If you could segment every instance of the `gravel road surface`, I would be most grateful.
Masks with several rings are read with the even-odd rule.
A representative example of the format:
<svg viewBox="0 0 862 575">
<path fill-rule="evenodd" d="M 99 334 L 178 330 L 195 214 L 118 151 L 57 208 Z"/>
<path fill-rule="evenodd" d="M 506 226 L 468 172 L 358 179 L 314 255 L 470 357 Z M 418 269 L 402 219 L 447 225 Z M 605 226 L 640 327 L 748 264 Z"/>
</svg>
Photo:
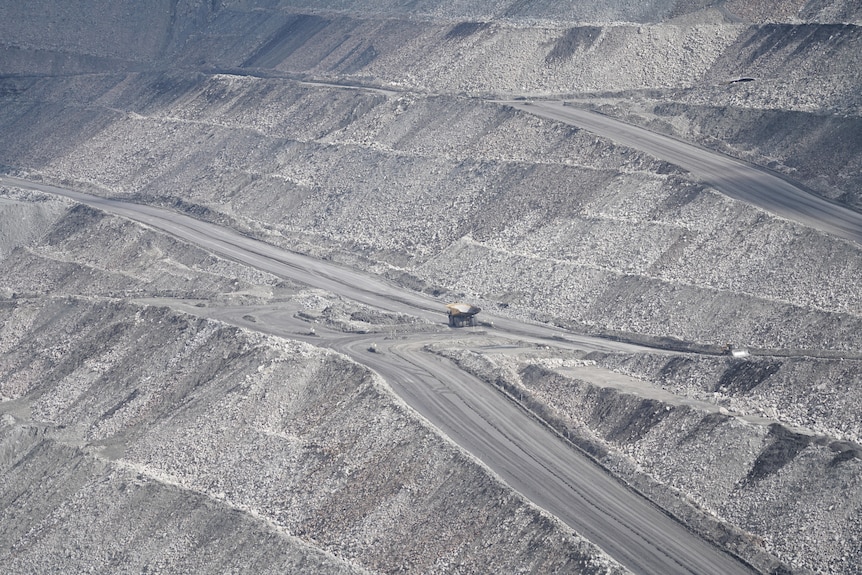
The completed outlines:
<svg viewBox="0 0 862 575">
<path fill-rule="evenodd" d="M 456 442 L 499 474 L 509 485 L 575 529 L 633 572 L 662 574 L 677 573 L 717 574 L 753 573 L 748 566 L 687 530 L 683 525 L 626 486 L 502 394 L 450 364 L 418 350 L 434 336 L 415 336 L 409 345 L 383 341 L 377 352 L 370 352 L 368 336 L 332 341 L 331 346 L 378 371 L 404 400 Z M 150 225 L 230 259 L 366 304 L 442 322 L 443 301 L 405 290 L 371 276 L 271 246 L 225 228 L 162 209 L 103 198 L 10 177 L 2 177 L 1 183 L 63 196 Z M 529 337 L 560 337 L 560 330 L 496 318 L 495 329 Z M 584 348 L 607 349 L 626 345 L 593 338 L 582 338 Z"/>
<path fill-rule="evenodd" d="M 760 207 L 774 214 L 858 243 L 862 243 L 862 214 L 812 193 L 770 171 L 724 155 L 593 112 L 576 108 L 557 101 L 542 101 L 528 102 L 514 101 L 507 104 L 523 111 L 576 126 L 681 167 L 728 196 Z"/>
</svg>

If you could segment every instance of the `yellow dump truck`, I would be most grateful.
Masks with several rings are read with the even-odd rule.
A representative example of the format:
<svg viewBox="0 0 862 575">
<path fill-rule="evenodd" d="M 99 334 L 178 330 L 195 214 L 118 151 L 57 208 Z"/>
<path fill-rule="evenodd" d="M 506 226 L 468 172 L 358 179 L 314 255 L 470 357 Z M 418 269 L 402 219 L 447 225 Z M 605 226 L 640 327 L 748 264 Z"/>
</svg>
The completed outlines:
<svg viewBox="0 0 862 575">
<path fill-rule="evenodd" d="M 463 303 L 451 303 L 446 305 L 448 312 L 449 327 L 456 327 L 475 326 L 476 322 L 475 317 L 482 309 L 471 304 Z"/>
</svg>

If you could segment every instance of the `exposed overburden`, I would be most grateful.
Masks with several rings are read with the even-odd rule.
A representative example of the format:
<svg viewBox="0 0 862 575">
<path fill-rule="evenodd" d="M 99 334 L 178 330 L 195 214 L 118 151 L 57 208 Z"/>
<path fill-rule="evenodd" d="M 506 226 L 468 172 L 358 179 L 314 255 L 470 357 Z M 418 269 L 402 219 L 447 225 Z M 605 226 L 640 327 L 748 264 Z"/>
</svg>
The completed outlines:
<svg viewBox="0 0 862 575">
<path fill-rule="evenodd" d="M 56 433 L 49 429 L 19 426 L 12 417 L 4 416 L 0 428 L 2 435 L 4 485 L 11 486 L 0 492 L 4 510 L 0 539 L 3 546 L 0 556 L 4 569 L 17 573 L 72 572 L 91 571 L 125 573 L 153 571 L 210 572 L 230 568 L 259 573 L 310 572 L 325 574 L 364 573 L 362 569 L 313 547 L 262 518 L 254 516 L 230 504 L 151 475 L 152 471 L 138 466 L 111 462 L 56 440 Z"/>
<path fill-rule="evenodd" d="M 9 154 L 20 158 L 52 155 L 54 160 L 39 167 L 44 174 L 96 183 L 117 193 L 162 202 L 175 196 L 245 222 L 252 229 L 263 225 L 336 248 L 360 249 L 369 257 L 398 266 L 430 283 L 544 311 L 548 316 L 609 330 L 663 335 L 716 344 L 735 340 L 766 348 L 858 350 L 862 342 L 859 316 L 862 306 L 853 278 L 860 274 L 859 247 L 771 216 L 680 178 L 666 165 L 583 132 L 526 116 L 500 106 L 456 98 L 393 96 L 222 74 L 191 85 L 167 75 L 100 87 L 89 97 L 130 112 L 68 151 L 43 140 Z M 67 119 L 85 133 L 93 129 L 89 110 L 70 108 Z M 449 266 L 455 260 L 477 262 L 466 268 Z M 691 322 L 691 309 L 698 309 L 698 322 Z M 800 265 L 809 275 L 797 275 Z"/>
<path fill-rule="evenodd" d="M 842 204 L 862 207 L 862 9 L 855 0 L 443 1 L 422 0 L 62 2 L 0 2 L 0 171 L 183 211 L 295 250 L 373 271 L 404 285 L 477 303 L 485 310 L 692 353 L 496 359 L 486 365 L 462 350 L 445 352 L 489 380 L 527 393 L 528 405 L 618 474 L 693 527 L 764 568 L 854 574 L 860 561 L 860 355 L 862 348 L 862 248 L 723 196 L 672 165 L 582 130 L 516 110 L 495 99 L 562 98 L 771 168 Z M 4 186 L 0 194 L 0 566 L 11 572 L 106 570 L 382 572 L 618 572 L 597 550 L 534 508 L 418 419 L 372 373 L 334 353 L 127 300 L 141 297 L 201 305 L 248 305 L 247 324 L 256 323 L 253 304 L 292 301 L 313 342 L 315 323 L 348 332 L 419 325 L 414 319 L 360 307 L 219 257 L 129 220 Z M 604 369 L 603 378 L 633 377 L 662 398 L 611 388 L 578 370 Z M 725 344 L 750 348 L 750 358 L 717 355 Z"/>
<path fill-rule="evenodd" d="M 852 415 L 859 373 L 859 361 L 830 364 L 809 358 L 785 361 L 775 358 L 747 362 L 728 358 L 648 356 L 611 356 L 595 353 L 582 358 L 562 358 L 537 351 L 520 361 L 490 351 L 481 355 L 444 347 L 439 352 L 456 360 L 461 366 L 511 394 L 526 397 L 524 404 L 599 460 L 697 530 L 731 548 L 767 573 L 779 568 L 766 551 L 773 551 L 796 567 L 806 566 L 818 572 L 852 573 L 859 561 L 859 503 L 861 491 L 862 444 L 834 439 L 836 430 L 825 436 L 800 426 L 790 429 L 767 418 L 776 417 L 801 424 L 824 421 L 822 411 L 835 406 L 834 416 L 855 428 L 858 423 Z M 780 401 L 800 392 L 800 383 L 817 379 L 819 370 L 839 368 L 845 371 L 828 377 L 844 382 L 849 404 L 841 405 L 834 394 L 814 389 L 808 398 L 809 414 L 789 413 Z M 610 387 L 600 379 L 597 364 L 639 377 L 620 387 Z M 734 390 L 725 387 L 731 380 L 753 386 L 749 391 Z M 652 385 L 677 393 L 651 397 Z M 716 522 L 716 517 L 740 528 L 743 532 Z M 684 506 L 676 499 L 681 495 L 695 507 Z M 721 408 L 710 406 L 713 393 Z"/>
<path fill-rule="evenodd" d="M 49 0 L 36 0 L 22 4 L 18 2 L 0 2 L 0 33 L 5 73 L 46 73 L 62 75 L 111 67 L 130 67 L 136 69 L 151 69 L 155 63 L 167 61 L 211 16 L 214 2 L 201 0 L 150 0 L 143 2 L 128 0 L 74 0 L 60 4 Z"/>
<path fill-rule="evenodd" d="M 0 563 L 18 573 L 49 570 L 139 572 L 144 569 L 262 572 L 354 573 L 362 570 L 431 572 L 456 570 L 509 572 L 524 568 L 543 572 L 620 573 L 593 548 L 513 494 L 491 474 L 418 420 L 371 372 L 338 355 L 303 344 L 265 337 L 158 308 L 72 298 L 35 300 L 0 301 L 2 425 Z"/>
<path fill-rule="evenodd" d="M 555 22 L 597 22 L 606 23 L 623 22 L 702 21 L 791 21 L 800 20 L 829 23 L 859 21 L 862 14 L 858 5 L 852 0 L 648 0 L 640 2 L 593 0 L 574 2 L 554 0 L 476 0 L 468 2 L 457 0 L 370 0 L 283 0 L 277 4 L 284 10 L 311 10 L 327 13 L 368 14 L 385 17 L 399 16 L 449 20 L 506 20 L 516 23 Z M 240 8 L 255 4 L 244 0 L 224 0 L 219 4 L 226 8 Z"/>
<path fill-rule="evenodd" d="M 3 226 L 0 230 L 0 260 L 5 259 L 16 247 L 34 242 L 43 235 L 66 208 L 63 202 L 41 198 L 37 199 L 25 196 L 25 198 L 16 197 L 10 198 L 0 198 L 0 221 L 3 221 Z"/>
</svg>

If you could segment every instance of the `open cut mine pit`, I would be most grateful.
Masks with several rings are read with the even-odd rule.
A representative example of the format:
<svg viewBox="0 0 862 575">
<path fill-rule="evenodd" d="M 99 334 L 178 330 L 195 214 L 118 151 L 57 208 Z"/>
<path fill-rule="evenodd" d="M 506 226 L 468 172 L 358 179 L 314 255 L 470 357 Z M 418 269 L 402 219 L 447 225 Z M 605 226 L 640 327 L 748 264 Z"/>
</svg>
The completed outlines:
<svg viewBox="0 0 862 575">
<path fill-rule="evenodd" d="M 196 0 L 68 3 L 0 1 L 0 569 L 10 573 L 674 573 L 855 574 L 862 559 L 862 289 L 861 9 L 854 1 L 461 2 Z"/>
</svg>

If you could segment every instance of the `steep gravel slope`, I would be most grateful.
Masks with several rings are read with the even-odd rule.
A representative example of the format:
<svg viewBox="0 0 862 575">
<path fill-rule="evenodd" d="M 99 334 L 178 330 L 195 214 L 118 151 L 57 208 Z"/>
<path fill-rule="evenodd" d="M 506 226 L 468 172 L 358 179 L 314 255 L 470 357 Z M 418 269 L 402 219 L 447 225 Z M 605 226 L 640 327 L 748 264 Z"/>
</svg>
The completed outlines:
<svg viewBox="0 0 862 575">
<path fill-rule="evenodd" d="M 540 312 L 545 317 L 607 330 L 665 336 L 713 344 L 734 341 L 765 348 L 859 350 L 860 295 L 853 282 L 861 262 L 859 247 L 777 218 L 685 180 L 669 166 L 581 131 L 521 114 L 499 105 L 452 97 L 378 94 L 294 84 L 290 81 L 220 75 L 191 83 L 166 76 L 102 84 L 90 98 L 101 106 L 127 108 L 109 127 L 97 128 L 90 107 L 65 107 L 67 121 L 93 136 L 68 149 L 43 139 L 7 152 L 20 158 L 54 158 L 38 168 L 47 176 L 68 178 L 119 194 L 183 207 L 181 202 L 206 206 L 201 215 L 231 218 L 278 241 L 311 251 L 348 249 L 437 286 Z M 16 109 L 28 115 L 33 106 L 53 108 L 53 103 L 21 103 Z M 452 261 L 472 262 L 470 266 L 451 266 Z"/>
<path fill-rule="evenodd" d="M 854 573 L 859 560 L 862 447 L 855 418 L 844 419 L 858 400 L 859 360 L 835 362 L 805 358 L 776 358 L 738 359 L 688 354 L 684 356 L 650 355 L 565 354 L 539 349 L 515 356 L 499 348 L 488 348 L 480 353 L 441 345 L 434 350 L 458 362 L 465 369 L 518 397 L 536 413 L 620 476 L 698 530 L 736 550 L 765 572 L 781 572 L 786 569 L 824 573 Z M 810 390 L 807 414 L 788 413 L 782 399 L 807 391 L 797 383 L 824 371 L 841 383 L 842 392 L 832 394 L 824 384 Z M 837 419 L 854 428 L 822 432 L 833 407 Z M 779 566 L 764 551 L 774 552 L 787 563 Z"/>
<path fill-rule="evenodd" d="M 860 141 L 860 89 L 858 71 L 862 65 L 862 34 L 858 25 L 769 24 L 748 29 L 735 40 L 696 85 L 685 89 L 584 97 L 584 102 L 606 113 L 681 137 L 779 171 L 803 182 L 813 190 L 830 198 L 859 208 L 862 204 L 862 186 L 859 179 L 862 145 Z"/>
<path fill-rule="evenodd" d="M 0 260 L 4 259 L 14 248 L 32 243 L 39 239 L 66 209 L 65 203 L 55 199 L 43 198 L 36 198 L 14 194 L 18 197 L 0 198 L 0 221 L 4 222 L 0 233 Z"/>
<path fill-rule="evenodd" d="M 418 288 L 442 291 L 516 315 L 621 338 L 716 352 L 728 341 L 764 355 L 734 364 L 728 358 L 595 357 L 595 362 L 728 412 L 767 415 L 783 425 L 760 427 L 677 407 L 621 399 L 573 377 L 519 365 L 512 379 L 570 424 L 630 459 L 617 472 L 668 491 L 667 505 L 684 508 L 688 500 L 758 536 L 788 564 L 823 572 L 853 573 L 859 559 L 856 392 L 862 331 L 861 248 L 723 197 L 665 163 L 573 128 L 522 114 L 483 97 L 566 98 L 781 171 L 833 200 L 860 207 L 860 6 L 852 0 L 586 2 L 208 1 L 155 2 L 0 2 L 0 169 L 96 192 L 171 206 L 295 249 L 365 268 Z M 122 518 L 145 493 L 169 506 L 182 497 L 192 512 L 191 534 L 237 517 L 243 565 L 263 561 L 252 541 L 271 540 L 274 565 L 312 563 L 332 572 L 375 570 L 453 571 L 493 563 L 494 569 L 570 570 L 592 552 L 551 521 L 537 514 L 403 411 L 366 372 L 326 353 L 111 299 L 153 295 L 243 303 L 304 296 L 325 312 L 325 298 L 190 248 L 144 227 L 12 190 L 2 190 L 0 233 L 3 361 L 4 431 L 10 455 L 2 465 L 26 483 L 43 469 L 80 485 L 89 503 L 35 488 L 19 501 L 49 500 L 70 513 L 45 520 L 56 529 L 15 550 L 22 569 L 40 570 L 58 536 L 106 513 Z M 82 538 L 77 544 L 105 555 L 48 555 L 70 570 L 110 565 L 133 572 L 158 555 L 194 570 L 208 557 L 151 541 L 149 555 L 132 557 Z M 129 358 L 156 348 L 163 337 L 199 352 L 204 382 L 175 366 L 143 374 Z M 182 409 L 173 414 L 159 394 L 173 385 L 194 387 Z M 401 516 L 424 535 L 419 549 L 395 535 Z M 328 405 L 316 394 L 325 377 L 344 405 Z M 269 461 L 294 471 L 284 487 L 276 484 Z M 59 343 L 53 346 L 36 333 L 36 316 Z M 297 396 L 286 397 L 280 381 L 296 382 Z M 287 420 L 270 395 L 294 407 Z M 7 482 L 3 496 L 12 502 L 19 482 Z M 454 523 L 442 519 L 450 508 L 465 510 Z M 108 510 L 95 504 L 103 494 L 117 504 Z M 25 541 L 7 526 L 4 541 Z M 319 81 L 382 89 L 338 88 Z M 44 467 L 27 469 L 28 453 Z M 248 389 L 230 387 L 247 376 Z"/>
<path fill-rule="evenodd" d="M 211 13 L 213 3 L 199 0 L 150 0 L 143 2 L 128 0 L 72 0 L 60 3 L 49 0 L 34 0 L 25 3 L 12 1 L 0 2 L 0 31 L 3 73 L 15 73 L 27 75 L 44 73 L 60 75 L 98 71 L 114 67 L 149 68 L 181 47 L 189 36 L 203 25 Z"/>
<path fill-rule="evenodd" d="M 394 14 L 410 17 L 487 21 L 492 20 L 509 20 L 522 23 L 545 21 L 570 23 L 583 22 L 636 22 L 641 23 L 699 19 L 710 19 L 753 22 L 802 20 L 826 23 L 859 21 L 862 16 L 862 9 L 852 0 L 648 0 L 641 2 L 622 0 L 588 0 L 576 2 L 561 2 L 557 0 L 542 0 L 527 2 L 520 0 L 493 1 L 481 0 L 466 2 L 459 0 L 434 1 L 430 0 L 411 1 L 403 0 L 339 0 L 335 1 L 307 0 L 282 0 L 277 6 L 295 11 L 312 10 L 323 12 L 358 14 L 377 14 L 388 17 Z M 256 4 L 247 0 L 222 0 L 221 6 L 231 8 L 244 8 Z"/>
<path fill-rule="evenodd" d="M 603 554 L 514 494 L 484 468 L 440 436 L 395 398 L 378 376 L 338 354 L 154 307 L 97 297 L 50 296 L 59 291 L 37 274 L 31 275 L 30 295 L 0 300 L 0 409 L 3 415 L 0 495 L 4 519 L 0 533 L 0 563 L 16 572 L 37 572 L 47 569 L 135 572 L 150 569 L 252 572 L 288 570 L 342 573 L 407 571 L 428 573 L 453 571 L 621 573 Z M 84 239 L 96 243 L 103 234 L 113 238 L 117 264 L 112 274 L 158 275 L 174 254 L 188 259 L 187 249 L 164 238 L 162 257 L 154 261 L 146 255 L 159 234 L 128 222 L 75 208 L 43 240 L 51 255 L 39 248 L 16 252 L 25 262 L 3 261 L 6 266 L 36 265 L 45 256 L 75 261 Z M 80 283 L 65 286 L 65 290 L 96 293 L 113 280 L 92 260 L 77 273 Z M 161 292 L 137 278 L 142 294 L 157 295 Z M 163 279 L 184 287 L 182 276 Z"/>
<path fill-rule="evenodd" d="M 4 481 L 0 493 L 3 510 L 0 537 L 0 561 L 6 570 L 17 573 L 76 572 L 138 573 L 143 572 L 210 572 L 221 571 L 265 573 L 304 572 L 341 574 L 366 572 L 349 563 L 316 549 L 265 519 L 240 510 L 227 501 L 216 499 L 153 476 L 153 470 L 124 462 L 111 461 L 67 443 L 53 428 L 18 423 L 15 418 L 4 414 L 0 428 Z"/>
<path fill-rule="evenodd" d="M 740 421 L 724 413 L 707 413 L 684 406 L 672 406 L 605 389 L 598 389 L 582 381 L 529 371 L 523 371 L 524 383 L 567 417 L 586 422 L 596 433 L 635 459 L 652 477 L 685 493 L 705 508 L 736 525 L 763 538 L 764 546 L 796 567 L 807 567 L 815 572 L 852 573 L 859 562 L 859 504 L 862 486 L 858 480 L 862 455 L 857 431 L 841 430 L 837 437 L 856 437 L 856 443 L 836 440 L 834 436 L 790 429 L 778 423 L 754 425 Z M 825 424 L 833 407 L 843 425 L 854 425 L 845 420 L 839 393 L 811 390 L 807 414 L 789 413 L 780 397 L 801 392 L 798 380 L 820 370 L 845 371 L 829 378 L 854 390 L 859 373 L 859 362 L 834 363 L 803 359 L 788 361 L 769 357 L 744 363 L 706 358 L 667 361 L 652 357 L 655 372 L 642 378 L 669 386 L 684 385 L 715 390 L 718 401 L 732 413 L 758 413 L 782 420 Z"/>
<path fill-rule="evenodd" d="M 858 209 L 862 208 L 862 183 L 859 178 L 862 146 L 859 141 L 862 126 L 858 114 L 850 117 L 836 113 L 724 107 L 668 101 L 658 102 L 643 99 L 633 104 L 613 98 L 588 101 L 590 105 L 607 114 L 620 116 L 633 123 L 643 124 L 655 130 L 676 135 L 791 176 L 819 194 Z"/>
</svg>

